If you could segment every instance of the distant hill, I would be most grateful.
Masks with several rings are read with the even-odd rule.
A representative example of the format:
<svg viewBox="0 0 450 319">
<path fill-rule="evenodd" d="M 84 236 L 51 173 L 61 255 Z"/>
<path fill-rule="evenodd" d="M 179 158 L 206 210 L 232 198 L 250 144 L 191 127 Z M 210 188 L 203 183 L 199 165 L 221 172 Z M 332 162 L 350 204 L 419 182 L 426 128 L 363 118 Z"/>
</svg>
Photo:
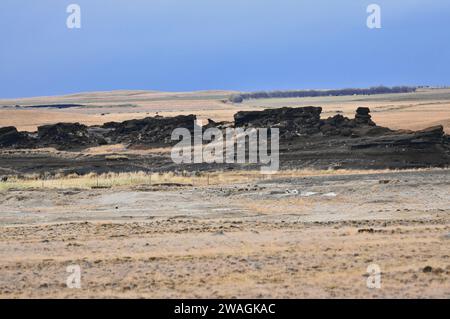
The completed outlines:
<svg viewBox="0 0 450 319">
<path fill-rule="evenodd" d="M 113 91 L 106 91 L 86 92 L 57 96 L 47 96 L 27 98 L 4 99 L 0 99 L 0 106 L 13 106 L 17 105 L 24 106 L 45 105 L 54 104 L 81 104 L 85 105 L 100 104 L 124 104 L 134 103 L 138 104 L 143 101 L 156 101 L 179 100 L 228 100 L 230 96 L 239 93 L 236 91 L 230 91 L 214 90 L 204 91 L 182 92 L 169 92 L 145 90 L 115 90 Z"/>
</svg>

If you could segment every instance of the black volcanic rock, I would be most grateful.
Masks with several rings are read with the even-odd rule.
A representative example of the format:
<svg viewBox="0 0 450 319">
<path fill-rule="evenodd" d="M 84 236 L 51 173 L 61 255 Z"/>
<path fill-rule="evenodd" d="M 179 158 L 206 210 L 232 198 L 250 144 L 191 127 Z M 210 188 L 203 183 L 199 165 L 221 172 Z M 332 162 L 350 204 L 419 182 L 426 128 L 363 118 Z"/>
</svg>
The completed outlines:
<svg viewBox="0 0 450 319">
<path fill-rule="evenodd" d="M 359 115 L 369 115 L 370 111 L 371 110 L 367 107 L 358 107 L 356 110 L 356 114 Z"/>
<path fill-rule="evenodd" d="M 37 137 L 39 146 L 51 146 L 60 149 L 77 149 L 85 147 L 94 146 L 100 144 L 96 137 L 92 135 L 88 132 L 88 127 L 85 125 L 77 123 L 58 123 L 53 125 L 46 125 L 38 127 Z"/>
<path fill-rule="evenodd" d="M 302 167 L 385 168 L 442 167 L 450 165 L 450 137 L 445 134 L 442 126 L 436 126 L 420 131 L 391 130 L 387 128 L 378 126 L 371 120 L 369 108 L 358 108 L 354 119 L 339 114 L 325 119 L 320 118 L 322 107 L 302 107 L 300 108 L 286 108 L 236 113 L 234 127 L 251 128 L 278 128 L 280 133 L 280 167 L 292 169 Z M 126 121 L 120 123 L 110 122 L 100 126 L 87 126 L 77 123 L 61 123 L 39 127 L 37 133 L 18 132 L 15 127 L 0 128 L 0 148 L 33 148 L 50 146 L 62 150 L 76 150 L 104 144 L 124 143 L 128 146 L 163 147 L 171 146 L 179 141 L 171 141 L 172 132 L 177 128 L 185 128 L 193 135 L 196 119 L 194 115 L 167 117 L 158 116 Z M 115 163 L 117 170 L 130 170 L 142 167 L 140 157 L 126 162 Z M 157 158 L 152 168 L 169 169 L 180 168 L 168 158 Z M 217 128 L 223 131 L 229 127 L 233 127 L 233 123 L 209 121 L 202 129 Z M 99 156 L 92 162 L 87 161 L 95 170 L 100 169 L 107 171 L 111 163 L 105 164 Z M 78 160 L 73 163 L 69 161 L 60 165 L 73 165 L 82 171 L 86 168 Z M 41 167 L 49 167 L 45 162 L 41 162 Z M 10 163 L 17 166 L 19 161 Z M 207 167 L 201 164 L 199 169 Z M 224 167 L 218 165 L 219 170 Z"/>
<path fill-rule="evenodd" d="M 349 119 L 339 114 L 322 121 L 321 124 L 320 130 L 324 135 L 329 136 L 336 136 L 340 135 L 344 136 L 348 136 L 352 135 L 352 129 L 356 127 L 355 121 Z"/>
<path fill-rule="evenodd" d="M 362 125 L 360 124 L 365 125 L 375 126 L 375 123 L 371 120 L 370 109 L 367 107 L 358 107 L 356 111 L 355 120 L 356 123 Z"/>
<path fill-rule="evenodd" d="M 166 117 L 156 116 L 142 119 L 130 120 L 119 123 L 111 122 L 103 124 L 102 128 L 106 128 L 113 129 L 105 136 L 115 143 L 125 143 L 133 145 L 152 145 L 156 144 L 163 145 L 170 145 L 175 143 L 178 141 L 172 141 L 171 136 L 174 129 L 179 128 L 187 128 L 191 133 L 194 129 L 196 118 L 195 114 L 186 116 Z"/>
<path fill-rule="evenodd" d="M 321 107 L 311 107 L 291 108 L 287 107 L 274 109 L 268 109 L 261 111 L 241 111 L 235 114 L 234 118 L 236 127 L 270 128 L 280 128 L 280 137 L 289 139 L 298 136 L 315 134 L 320 132 L 320 127 L 321 123 L 320 116 L 322 109 Z"/>
<path fill-rule="evenodd" d="M 321 107 L 311 107 L 289 108 L 269 109 L 261 111 L 242 111 L 235 114 L 235 127 L 242 127 L 267 128 L 273 127 L 280 129 L 280 137 L 283 139 L 291 139 L 297 136 L 306 136 L 318 134 L 322 134 L 326 136 L 342 136 L 347 137 L 351 136 L 372 135 L 370 136 L 386 133 L 389 129 L 379 127 L 371 120 L 370 109 L 365 107 L 358 108 L 356 112 L 355 119 L 350 119 L 339 114 L 321 121 L 320 116 L 322 109 Z"/>
<path fill-rule="evenodd" d="M 397 132 L 393 131 L 389 134 L 383 135 L 358 144 L 353 145 L 351 149 L 376 148 L 399 148 L 424 149 L 441 144 L 444 145 L 446 138 L 444 132 L 443 127 L 439 125 L 422 130 L 413 132 Z"/>
<path fill-rule="evenodd" d="M 30 139 L 29 139 L 27 134 L 26 133 L 18 132 L 18 131 L 15 127 L 9 126 L 11 127 L 4 127 L 0 128 L 0 147 L 24 147 L 28 144 L 30 143 Z"/>
<path fill-rule="evenodd" d="M 329 136 L 350 136 L 354 137 L 369 136 L 375 136 L 385 134 L 392 131 L 387 128 L 380 127 L 375 124 L 371 119 L 370 113 L 370 109 L 366 107 L 360 107 L 356 110 L 356 114 L 354 119 L 350 119 L 339 114 L 322 121 L 321 131 L 324 135 Z"/>
<path fill-rule="evenodd" d="M 444 130 L 442 125 L 439 125 L 431 127 L 421 130 L 413 132 L 417 140 L 423 138 L 437 142 L 439 142 L 443 141 L 445 135 Z"/>
</svg>

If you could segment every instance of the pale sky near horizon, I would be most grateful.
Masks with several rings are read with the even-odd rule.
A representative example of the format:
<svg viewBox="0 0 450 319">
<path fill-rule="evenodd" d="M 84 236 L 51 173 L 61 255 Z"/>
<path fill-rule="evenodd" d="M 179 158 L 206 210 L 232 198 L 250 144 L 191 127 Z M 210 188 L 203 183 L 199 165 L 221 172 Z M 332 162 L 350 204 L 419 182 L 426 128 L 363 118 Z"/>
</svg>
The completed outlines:
<svg viewBox="0 0 450 319">
<path fill-rule="evenodd" d="M 340 0 L 132 0 L 0 0 L 0 98 L 7 98 L 66 94 L 78 92 L 124 89 L 142 89 L 168 91 L 227 89 L 244 91 L 290 89 L 364 87 L 380 85 L 450 85 L 450 0 Z M 381 29 L 370 29 L 366 27 L 367 6 L 373 2 L 381 6 Z M 66 28 L 67 6 L 75 2 L 81 6 L 81 29 Z"/>
</svg>

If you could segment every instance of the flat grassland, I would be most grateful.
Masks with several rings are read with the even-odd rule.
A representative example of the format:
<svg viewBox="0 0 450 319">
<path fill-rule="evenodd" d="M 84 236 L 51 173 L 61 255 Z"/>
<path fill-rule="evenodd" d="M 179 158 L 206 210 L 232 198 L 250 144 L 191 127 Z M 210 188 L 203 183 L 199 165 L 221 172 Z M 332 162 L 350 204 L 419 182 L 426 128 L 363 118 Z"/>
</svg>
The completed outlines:
<svg viewBox="0 0 450 319">
<path fill-rule="evenodd" d="M 331 97 L 304 98 L 261 99 L 249 100 L 239 104 L 227 102 L 228 97 L 237 92 L 227 91 L 180 92 L 132 91 L 122 91 L 83 93 L 57 97 L 46 97 L 4 100 L 0 100 L 0 126 L 16 126 L 19 130 L 35 131 L 38 125 L 51 124 L 58 122 L 73 122 L 77 121 L 89 125 L 96 125 L 111 121 L 119 121 L 156 115 L 171 116 L 183 114 L 195 114 L 202 119 L 210 118 L 217 121 L 231 121 L 235 113 L 240 110 L 260 110 L 266 108 L 287 106 L 296 107 L 312 105 L 324 107 L 322 117 L 326 117 L 334 115 L 338 112 L 350 117 L 354 116 L 355 109 L 359 106 L 368 106 L 372 111 L 373 119 L 377 124 L 395 129 L 409 129 L 416 130 L 440 124 L 444 126 L 446 131 L 450 133 L 450 89 L 419 89 L 416 93 Z M 28 106 L 35 105 L 47 105 L 50 104 L 80 104 L 84 106 L 60 109 L 56 108 L 34 108 Z"/>
</svg>

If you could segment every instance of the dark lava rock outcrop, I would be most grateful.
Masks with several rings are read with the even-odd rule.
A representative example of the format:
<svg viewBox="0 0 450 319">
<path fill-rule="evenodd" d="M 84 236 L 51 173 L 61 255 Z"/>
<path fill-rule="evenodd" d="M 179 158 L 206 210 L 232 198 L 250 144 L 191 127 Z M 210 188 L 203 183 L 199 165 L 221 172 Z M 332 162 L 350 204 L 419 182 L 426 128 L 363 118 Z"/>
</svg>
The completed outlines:
<svg viewBox="0 0 450 319">
<path fill-rule="evenodd" d="M 112 143 L 125 143 L 133 145 L 171 145 L 177 142 L 171 140 L 172 131 L 177 128 L 185 128 L 192 132 L 193 132 L 196 119 L 196 115 L 185 115 L 187 116 L 165 117 L 157 116 L 153 117 L 149 117 L 142 119 L 130 120 L 119 123 L 113 122 L 106 123 L 100 128 L 109 129 L 104 136 Z"/>
<path fill-rule="evenodd" d="M 280 138 L 290 139 L 296 136 L 316 134 L 320 132 L 321 121 L 320 116 L 322 109 L 321 107 L 317 107 L 309 106 L 310 107 L 294 108 L 289 108 L 287 107 L 275 109 L 269 109 L 261 111 L 242 111 L 235 114 L 234 119 L 234 123 L 236 127 L 244 127 L 267 128 L 271 127 L 280 129 Z"/>
<path fill-rule="evenodd" d="M 18 132 L 18 130 L 14 127 L 3 127 L 1 128 L 0 129 L 0 147 L 5 148 L 23 148 L 28 147 L 31 145 L 31 141 L 27 133 L 22 132 Z"/>
<path fill-rule="evenodd" d="M 401 147 L 416 148 L 424 148 L 431 145 L 445 145 L 447 141 L 444 131 L 443 126 L 440 125 L 432 127 L 426 129 L 417 131 L 395 132 L 370 139 L 369 141 L 352 145 L 352 149 L 375 148 Z"/>
<path fill-rule="evenodd" d="M 52 125 L 46 125 L 38 127 L 36 142 L 37 146 L 50 147 L 54 147 L 60 150 L 66 150 L 79 149 L 104 144 L 107 142 L 101 137 L 90 133 L 87 126 L 79 123 L 59 123 Z"/>
<path fill-rule="evenodd" d="M 355 120 L 354 118 L 355 123 L 365 125 L 375 126 L 375 123 L 371 120 L 370 109 L 367 107 L 358 107 L 356 111 Z"/>
<path fill-rule="evenodd" d="M 236 127 L 272 127 L 280 129 L 280 137 L 283 139 L 291 139 L 297 136 L 305 136 L 317 134 L 322 134 L 326 136 L 350 136 L 373 135 L 390 132 L 390 129 L 377 127 L 375 123 L 372 121 L 369 108 L 363 107 L 358 108 L 354 119 L 350 119 L 339 114 L 321 121 L 320 115 L 323 108 L 310 106 L 299 108 L 286 108 L 271 109 L 260 111 L 242 111 L 235 114 L 234 118 Z"/>
<path fill-rule="evenodd" d="M 235 114 L 234 123 L 208 121 L 203 130 L 214 126 L 223 131 L 229 127 L 256 128 L 278 128 L 280 133 L 280 168 L 291 169 L 307 167 L 326 168 L 393 168 L 442 167 L 450 165 L 450 137 L 445 135 L 442 125 L 418 131 L 394 130 L 376 125 L 371 118 L 369 109 L 364 107 L 357 108 L 355 118 L 348 118 L 339 114 L 325 119 L 320 118 L 322 107 L 311 107 L 270 109 L 261 111 L 242 111 Z M 77 150 L 98 145 L 123 143 L 130 147 L 162 147 L 174 145 L 179 141 L 171 141 L 172 131 L 177 128 L 184 128 L 193 133 L 196 120 L 194 115 L 167 117 L 158 116 L 120 122 L 110 122 L 100 126 L 87 126 L 77 123 L 63 123 L 41 126 L 36 133 L 19 132 L 13 127 L 0 128 L 0 149 L 38 148 L 51 146 L 61 150 Z M 2 158 L 0 153 L 0 166 L 16 170 L 33 171 L 38 160 L 40 169 L 70 169 L 77 172 L 100 171 L 125 171 L 145 169 L 174 170 L 184 169 L 188 170 L 229 169 L 226 164 L 199 164 L 194 166 L 174 164 L 170 157 L 165 155 L 158 156 L 132 155 L 127 156 L 127 161 L 108 161 L 102 156 L 67 160 L 53 158 L 52 165 L 49 158 L 34 157 L 30 163 L 22 159 L 25 155 L 21 153 L 20 161 L 14 160 L 10 157 Z M 246 166 L 250 170 L 256 167 Z"/>
</svg>

